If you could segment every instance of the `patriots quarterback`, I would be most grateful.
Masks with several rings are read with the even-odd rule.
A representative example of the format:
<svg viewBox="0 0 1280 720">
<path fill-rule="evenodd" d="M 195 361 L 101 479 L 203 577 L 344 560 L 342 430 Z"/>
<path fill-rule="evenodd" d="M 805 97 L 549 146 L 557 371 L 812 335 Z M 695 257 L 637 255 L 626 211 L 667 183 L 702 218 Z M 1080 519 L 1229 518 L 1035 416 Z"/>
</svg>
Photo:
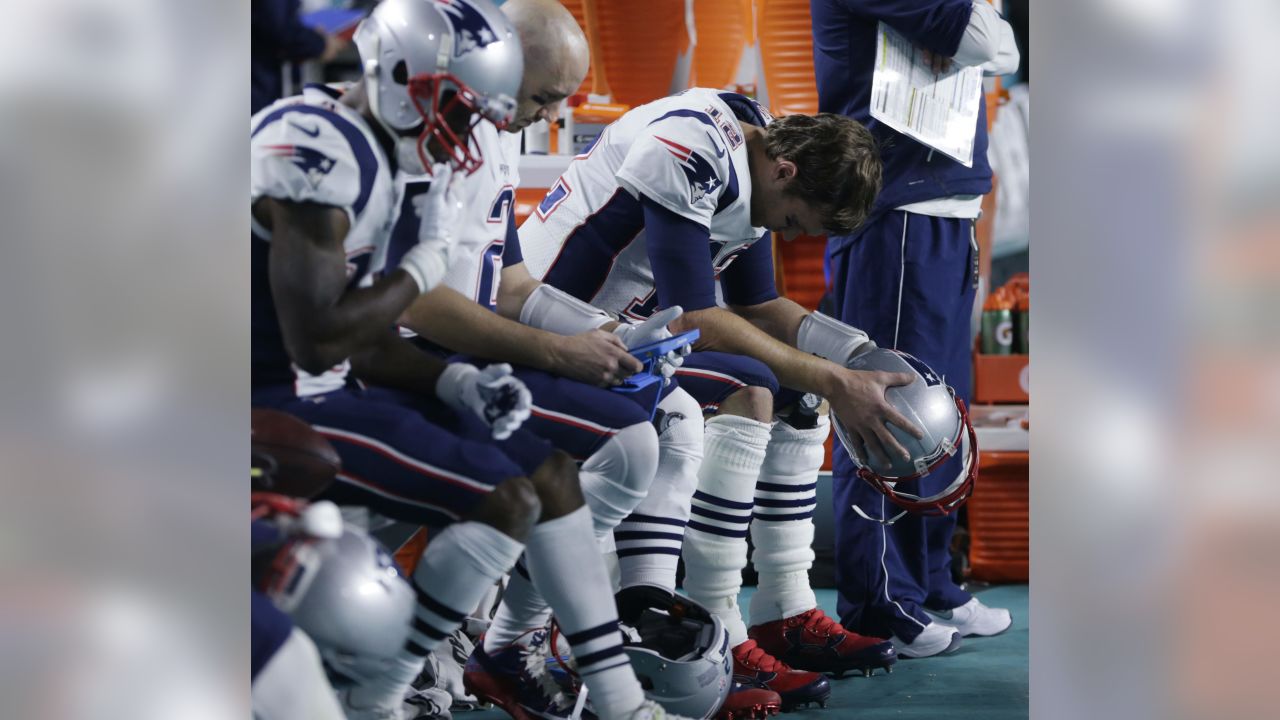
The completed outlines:
<svg viewBox="0 0 1280 720">
<path fill-rule="evenodd" d="M 878 149 L 864 127 L 834 114 L 774 118 L 754 101 L 733 93 L 697 88 L 635 108 L 606 128 L 595 143 L 571 163 L 519 231 L 526 266 L 535 278 L 615 316 L 640 320 L 664 308 L 681 306 L 685 313 L 672 324 L 673 332 L 697 328 L 702 337 L 675 377 L 707 413 L 702 460 L 683 542 L 687 592 L 722 618 L 734 645 L 735 678 L 766 685 L 781 694 L 784 707 L 826 700 L 831 687 L 818 673 L 886 667 L 896 660 L 891 642 L 856 635 L 823 614 L 809 585 L 817 475 L 830 425 L 827 416 L 797 411 L 802 392 L 826 398 L 853 438 L 875 457 L 908 456 L 887 425 L 917 437 L 921 431 L 885 401 L 886 388 L 911 382 L 907 374 L 849 371 L 844 364 L 867 342 L 864 333 L 780 297 L 775 287 L 770 230 L 790 239 L 801 233 L 846 232 L 863 222 L 881 181 Z M 737 604 L 750 532 L 761 582 L 750 607 L 753 627 L 748 632 Z"/>
</svg>

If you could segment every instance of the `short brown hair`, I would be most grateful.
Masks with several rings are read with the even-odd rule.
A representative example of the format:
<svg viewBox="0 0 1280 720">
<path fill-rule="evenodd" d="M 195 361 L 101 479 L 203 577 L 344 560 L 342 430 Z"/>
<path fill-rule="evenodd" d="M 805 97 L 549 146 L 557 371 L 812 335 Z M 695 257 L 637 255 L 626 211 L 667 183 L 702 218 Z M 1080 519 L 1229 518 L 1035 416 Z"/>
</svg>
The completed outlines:
<svg viewBox="0 0 1280 720">
<path fill-rule="evenodd" d="M 820 113 L 814 115 L 795 114 L 777 118 L 766 127 L 766 153 L 770 159 L 784 158 L 797 165 L 797 175 L 785 192 L 810 202 L 823 216 L 825 229 L 834 234 L 850 234 L 865 221 L 880 190 L 882 172 L 879 147 L 871 133 L 858 122 L 838 114 Z"/>
</svg>

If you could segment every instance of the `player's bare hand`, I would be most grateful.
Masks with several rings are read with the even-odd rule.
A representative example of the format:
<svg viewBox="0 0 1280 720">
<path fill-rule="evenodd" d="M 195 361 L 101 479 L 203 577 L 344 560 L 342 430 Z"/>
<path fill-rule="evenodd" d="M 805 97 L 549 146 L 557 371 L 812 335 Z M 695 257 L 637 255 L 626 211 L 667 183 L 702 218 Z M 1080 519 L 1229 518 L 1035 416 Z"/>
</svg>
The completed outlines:
<svg viewBox="0 0 1280 720">
<path fill-rule="evenodd" d="M 322 53 L 318 59 L 322 63 L 328 63 L 332 61 L 343 51 L 348 47 L 350 43 L 348 39 L 336 35 L 328 34 L 324 34 L 325 47 Z"/>
<path fill-rule="evenodd" d="M 936 54 L 928 50 L 921 50 L 924 59 L 930 66 L 935 74 L 940 74 L 949 70 L 953 63 L 952 58 Z"/>
<path fill-rule="evenodd" d="M 838 374 L 838 391 L 827 396 L 831 407 L 854 441 L 864 448 L 862 457 L 870 457 L 887 464 L 891 453 L 908 461 L 911 456 L 890 431 L 889 423 L 895 425 L 914 437 L 920 438 L 924 433 L 893 407 L 886 399 L 885 392 L 890 387 L 909 384 L 914 379 L 910 373 L 844 370 Z"/>
<path fill-rule="evenodd" d="M 559 375 L 593 385 L 607 387 L 619 384 L 623 380 L 643 370 L 643 364 L 630 353 L 622 339 L 612 333 L 601 330 L 592 330 L 577 335 L 561 337 L 557 342 L 553 371 Z"/>
</svg>

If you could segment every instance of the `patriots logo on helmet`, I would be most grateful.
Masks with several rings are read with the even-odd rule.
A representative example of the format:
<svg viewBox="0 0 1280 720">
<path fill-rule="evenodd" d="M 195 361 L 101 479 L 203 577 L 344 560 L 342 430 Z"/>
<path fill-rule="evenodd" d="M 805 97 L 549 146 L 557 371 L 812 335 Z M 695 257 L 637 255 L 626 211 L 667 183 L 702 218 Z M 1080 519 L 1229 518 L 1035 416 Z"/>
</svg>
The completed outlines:
<svg viewBox="0 0 1280 720">
<path fill-rule="evenodd" d="M 691 204 L 696 205 L 709 198 L 714 199 L 713 192 L 723 184 L 717 175 L 715 169 L 708 160 L 689 148 L 668 139 L 654 135 L 656 139 L 665 144 L 672 156 L 676 158 L 691 186 Z"/>
<path fill-rule="evenodd" d="M 330 157 L 316 149 L 304 146 L 287 144 L 265 146 L 270 156 L 287 158 L 302 171 L 312 188 L 317 187 L 335 166 L 335 161 Z"/>
<path fill-rule="evenodd" d="M 943 382 L 942 378 L 923 362 L 911 355 L 907 353 L 899 351 L 895 351 L 914 369 L 919 373 L 929 387 L 939 385 Z"/>
<path fill-rule="evenodd" d="M 439 7 L 452 25 L 454 37 L 454 46 L 453 57 L 458 58 L 470 51 L 484 47 L 500 39 L 482 14 L 472 5 L 464 0 L 436 0 Z"/>
</svg>

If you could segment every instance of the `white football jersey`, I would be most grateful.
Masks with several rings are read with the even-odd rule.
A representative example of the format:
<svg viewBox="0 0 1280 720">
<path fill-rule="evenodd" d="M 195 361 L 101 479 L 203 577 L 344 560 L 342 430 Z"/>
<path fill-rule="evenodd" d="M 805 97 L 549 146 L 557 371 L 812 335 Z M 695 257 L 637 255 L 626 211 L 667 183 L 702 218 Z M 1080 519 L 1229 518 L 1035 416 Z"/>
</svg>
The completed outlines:
<svg viewBox="0 0 1280 720">
<path fill-rule="evenodd" d="M 261 197 L 329 205 L 344 209 L 351 224 L 344 241 L 350 286 L 367 283 L 385 266 L 389 234 L 399 207 L 388 159 L 361 115 L 336 101 L 339 93 L 319 86 L 308 86 L 302 95 L 281 100 L 258 112 L 251 120 L 251 203 Z M 253 336 L 252 343 L 254 385 L 293 382 L 298 396 L 318 394 L 342 387 L 350 367 L 347 361 L 322 374 L 312 376 L 291 363 L 286 353 L 270 291 L 267 261 L 271 231 L 252 221 Z"/>
<path fill-rule="evenodd" d="M 706 250 L 717 274 L 765 232 L 750 222 L 751 186 L 747 150 L 738 120 L 762 126 L 773 120 L 757 103 L 740 95 L 710 89 L 696 88 L 633 109 L 609 126 L 586 152 L 576 157 L 519 230 L 524 259 L 531 275 L 616 315 L 639 320 L 656 310 L 657 300 L 645 239 L 643 211 L 639 199 L 642 194 L 669 210 L 709 229 L 710 248 Z"/>
<path fill-rule="evenodd" d="M 492 123 L 480 122 L 471 131 L 483 159 L 481 167 L 455 184 L 455 190 L 462 205 L 454 229 L 455 239 L 473 241 L 457 243 L 456 247 L 471 247 L 475 250 L 463 256 L 450 251 L 450 268 L 442 283 L 494 311 L 496 304 L 509 216 L 514 209 L 515 190 L 519 182 L 518 166 L 521 136 L 500 131 Z M 395 179 L 402 192 L 402 217 L 394 231 L 392 257 L 396 257 L 417 241 L 417 219 L 420 215 L 413 203 L 430 189 L 430 176 L 402 176 Z"/>
</svg>

